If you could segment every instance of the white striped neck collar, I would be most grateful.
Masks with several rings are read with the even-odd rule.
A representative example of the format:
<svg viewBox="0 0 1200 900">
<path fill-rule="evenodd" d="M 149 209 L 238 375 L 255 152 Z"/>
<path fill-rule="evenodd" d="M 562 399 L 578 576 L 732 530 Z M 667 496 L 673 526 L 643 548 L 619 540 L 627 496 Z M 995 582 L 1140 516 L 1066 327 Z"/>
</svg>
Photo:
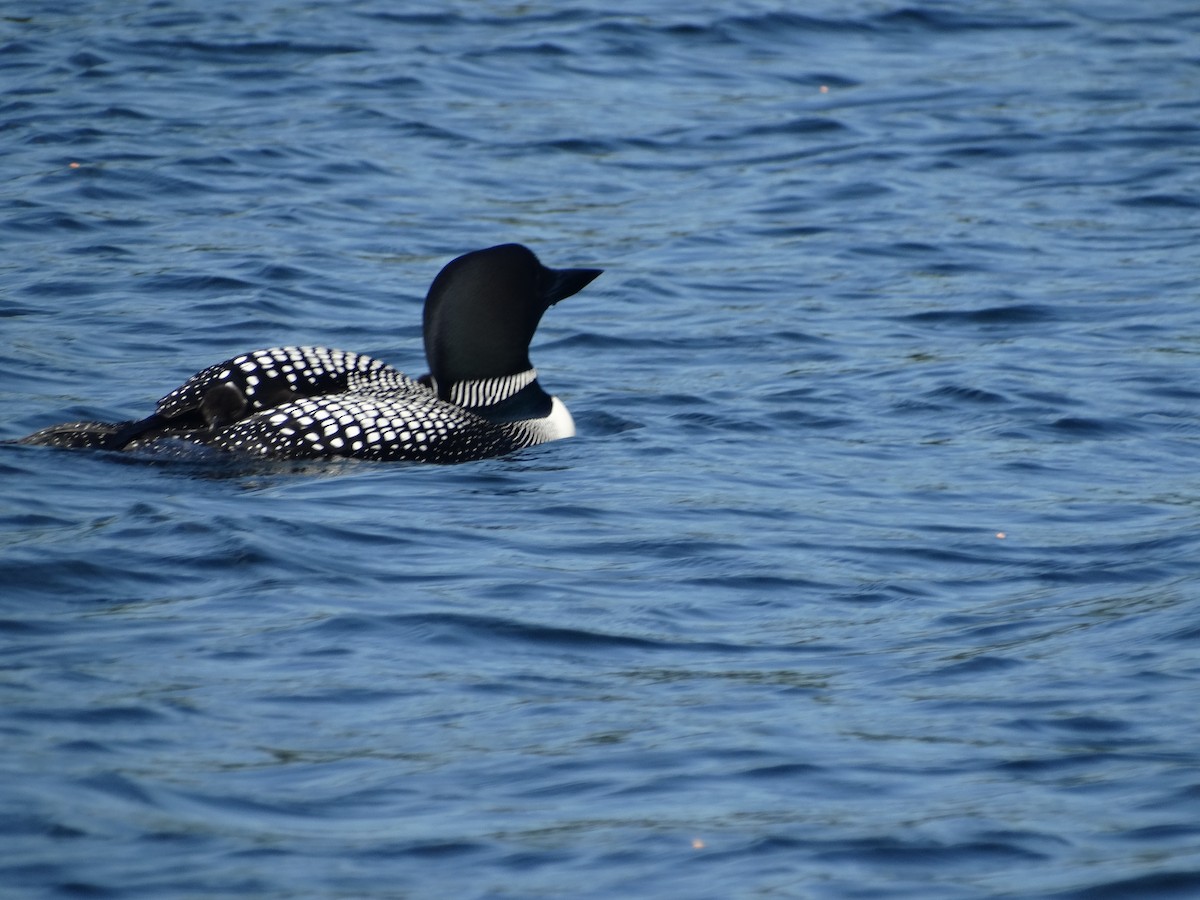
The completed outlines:
<svg viewBox="0 0 1200 900">
<path fill-rule="evenodd" d="M 450 385 L 448 401 L 456 405 L 470 409 L 475 409 L 491 406 L 509 399 L 537 380 L 537 372 L 534 367 L 519 373 L 492 378 L 461 381 Z M 437 388 L 436 381 L 433 386 L 436 394 Z"/>
</svg>

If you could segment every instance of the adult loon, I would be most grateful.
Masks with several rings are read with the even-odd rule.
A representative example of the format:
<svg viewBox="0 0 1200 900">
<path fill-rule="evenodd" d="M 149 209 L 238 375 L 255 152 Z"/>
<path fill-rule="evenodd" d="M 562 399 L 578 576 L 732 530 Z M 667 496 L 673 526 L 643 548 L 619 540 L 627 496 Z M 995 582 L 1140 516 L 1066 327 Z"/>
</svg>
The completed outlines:
<svg viewBox="0 0 1200 900">
<path fill-rule="evenodd" d="M 550 269 L 522 244 L 505 244 L 465 254 L 449 262 L 433 281 L 424 303 L 423 330 L 429 373 L 415 380 L 379 360 L 357 353 L 321 347 L 285 347 L 257 350 L 208 367 L 162 398 L 151 416 L 137 421 L 114 423 L 82 422 L 52 426 L 21 439 L 20 443 L 111 450 L 153 450 L 183 442 L 265 459 L 311 459 L 337 457 L 446 463 L 480 459 L 574 435 L 574 422 L 563 403 L 543 390 L 528 355 L 530 342 L 546 309 L 581 290 L 603 271 L 590 268 Z"/>
</svg>

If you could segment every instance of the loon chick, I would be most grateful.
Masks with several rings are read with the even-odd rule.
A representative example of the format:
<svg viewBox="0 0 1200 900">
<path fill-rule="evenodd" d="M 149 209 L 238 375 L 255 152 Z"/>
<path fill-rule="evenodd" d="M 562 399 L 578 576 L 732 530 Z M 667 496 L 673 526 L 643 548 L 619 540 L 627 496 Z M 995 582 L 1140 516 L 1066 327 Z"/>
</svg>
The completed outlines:
<svg viewBox="0 0 1200 900">
<path fill-rule="evenodd" d="M 506 244 L 465 254 L 448 263 L 433 281 L 423 306 L 424 345 L 430 373 L 414 380 L 385 363 L 362 354 L 321 347 L 284 347 L 253 351 L 202 370 L 159 401 L 154 413 L 143 420 L 119 423 L 68 423 L 41 429 L 19 443 L 115 450 L 153 449 L 160 441 L 181 441 L 268 460 L 343 457 L 373 460 L 405 460 L 446 463 L 480 459 L 575 435 L 573 419 L 561 401 L 543 391 L 528 355 L 530 343 L 545 310 L 587 286 L 603 270 L 584 268 L 554 270 L 543 266 L 531 250 L 519 244 Z"/>
</svg>

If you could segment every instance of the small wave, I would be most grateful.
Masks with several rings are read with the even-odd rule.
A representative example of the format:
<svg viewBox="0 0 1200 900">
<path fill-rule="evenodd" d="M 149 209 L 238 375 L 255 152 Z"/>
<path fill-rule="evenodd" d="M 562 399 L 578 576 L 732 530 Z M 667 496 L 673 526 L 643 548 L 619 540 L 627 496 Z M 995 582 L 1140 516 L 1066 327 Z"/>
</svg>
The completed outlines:
<svg viewBox="0 0 1200 900">
<path fill-rule="evenodd" d="M 880 838 L 841 842 L 838 849 L 825 851 L 821 856 L 828 859 L 854 859 L 859 866 L 867 863 L 912 866 L 925 866 L 935 862 L 940 866 L 949 867 L 1036 861 L 1050 858 L 1045 854 L 1034 851 L 1009 841 L 968 840 L 952 842 Z"/>
<path fill-rule="evenodd" d="M 172 62 L 186 61 L 228 64 L 260 64 L 264 61 L 285 58 L 306 58 L 364 52 L 367 48 L 361 45 L 306 43 L 286 41 L 270 41 L 222 42 L 179 39 L 175 40 L 145 40 L 132 44 L 117 44 L 127 58 L 146 57 L 168 60 Z"/>
<path fill-rule="evenodd" d="M 933 399 L 947 399 L 955 401 L 962 401 L 975 404 L 994 404 L 1008 402 L 1008 398 L 996 393 L 979 388 L 953 385 L 947 385 L 927 392 L 924 396 Z"/>
<path fill-rule="evenodd" d="M 719 641 L 678 641 L 661 638 L 590 630 L 532 623 L 515 619 L 458 613 L 426 613 L 372 617 L 339 615 L 328 618 L 311 627 L 317 631 L 337 633 L 378 631 L 380 627 L 401 629 L 411 641 L 415 635 L 423 642 L 466 647 L 526 644 L 561 651 L 593 651 L 601 652 L 628 650 L 679 653 L 727 654 L 741 656 L 756 650 L 797 650 L 796 646 L 766 648 Z"/>
<path fill-rule="evenodd" d="M 1134 897 L 1187 900 L 1200 895 L 1200 872 L 1181 870 L 1162 872 L 1131 878 L 1113 880 L 1047 895 L 1048 900 L 1126 900 Z"/>
<path fill-rule="evenodd" d="M 204 274 L 158 274 L 145 279 L 139 283 L 139 288 L 149 292 L 161 292 L 167 294 L 177 292 L 202 295 L 207 294 L 221 294 L 229 292 L 245 291 L 257 287 L 253 283 L 232 277 Z"/>
<path fill-rule="evenodd" d="M 1149 194 L 1120 200 L 1117 202 L 1122 206 L 1138 208 L 1162 208 L 1187 210 L 1200 209 L 1200 195 L 1166 194 Z"/>
<path fill-rule="evenodd" d="M 39 708 L 26 708 L 14 711 L 11 715 L 14 719 L 33 721 L 47 721 L 68 722 L 97 727 L 139 725 L 164 719 L 163 714 L 149 707 L 124 705 L 118 706 L 110 706 L 66 707 L 53 709 Z"/>
<path fill-rule="evenodd" d="M 1128 419 L 1105 419 L 1075 416 L 1067 416 L 1056 419 L 1046 427 L 1053 433 L 1082 438 L 1104 438 L 1130 434 L 1139 430 L 1137 423 Z"/>
<path fill-rule="evenodd" d="M 1038 19 L 1030 17 L 1030 10 L 1024 9 L 1008 17 L 925 7 L 907 7 L 878 15 L 869 20 L 873 27 L 882 31 L 898 30 L 911 31 L 923 31 L 949 34 L 967 31 L 992 30 L 1053 30 L 1069 28 L 1072 23 L 1063 19 Z"/>
<path fill-rule="evenodd" d="M 25 236 L 30 233 L 50 234 L 61 231 L 72 232 L 92 231 L 95 226 L 90 222 L 62 210 L 42 208 L 34 212 L 23 213 L 8 219 L 3 226 L 4 230 L 16 236 Z"/>
<path fill-rule="evenodd" d="M 1057 315 L 1051 307 L 1041 304 L 1025 303 L 992 307 L 975 310 L 931 310 L 894 317 L 898 321 L 934 324 L 988 325 L 1008 325 L 1033 324 L 1057 320 Z"/>
</svg>

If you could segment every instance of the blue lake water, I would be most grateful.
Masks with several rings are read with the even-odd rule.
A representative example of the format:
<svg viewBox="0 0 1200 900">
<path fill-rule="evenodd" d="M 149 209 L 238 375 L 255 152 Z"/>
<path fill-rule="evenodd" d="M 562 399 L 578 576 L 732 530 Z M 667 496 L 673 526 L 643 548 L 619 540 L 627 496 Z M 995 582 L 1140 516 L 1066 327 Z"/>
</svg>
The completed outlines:
<svg viewBox="0 0 1200 900">
<path fill-rule="evenodd" d="M 1200 254 L 1200 15 L 1193 0 L 1033 2 L 699 2 L 657 11 L 644 2 L 468 3 L 119 1 L 36 3 L 0 16 L 0 439 L 71 418 L 133 419 L 199 368 L 256 347 L 316 343 L 369 353 L 421 374 L 420 306 L 429 281 L 450 257 L 497 242 L 527 242 L 551 266 L 604 266 L 603 277 L 547 314 L 531 353 L 545 385 L 573 410 L 578 438 L 462 466 L 188 464 L 0 445 L 0 895 L 7 897 L 914 897 L 1191 897 L 1200 894 Z"/>
</svg>

